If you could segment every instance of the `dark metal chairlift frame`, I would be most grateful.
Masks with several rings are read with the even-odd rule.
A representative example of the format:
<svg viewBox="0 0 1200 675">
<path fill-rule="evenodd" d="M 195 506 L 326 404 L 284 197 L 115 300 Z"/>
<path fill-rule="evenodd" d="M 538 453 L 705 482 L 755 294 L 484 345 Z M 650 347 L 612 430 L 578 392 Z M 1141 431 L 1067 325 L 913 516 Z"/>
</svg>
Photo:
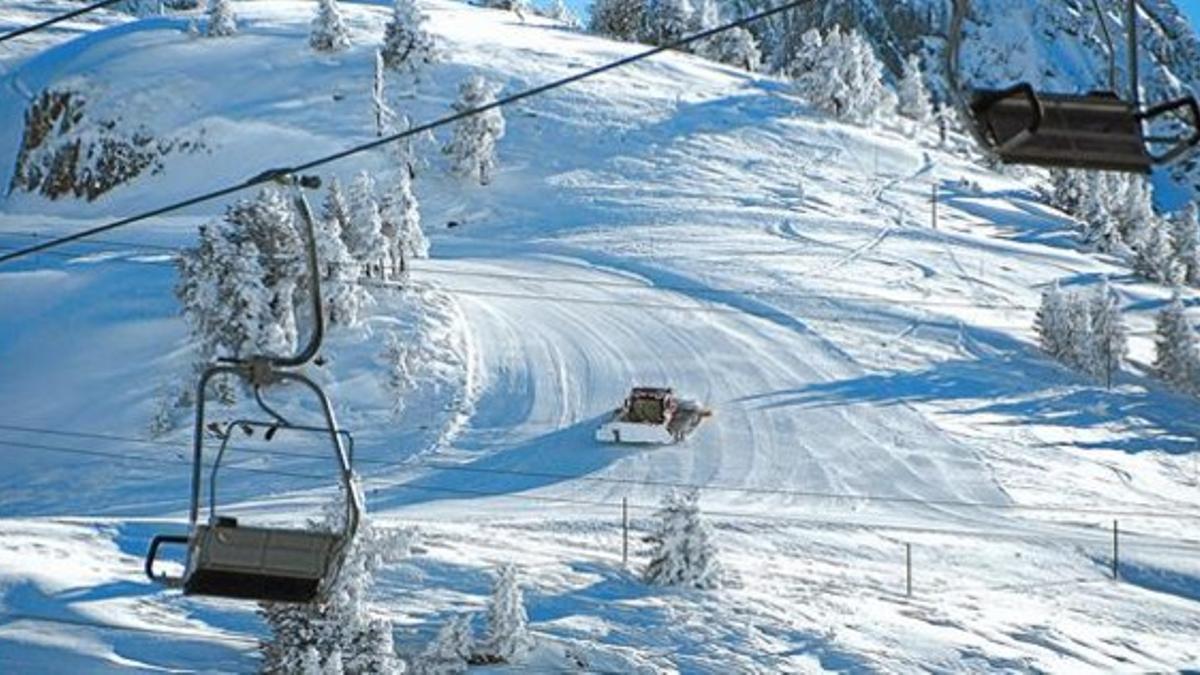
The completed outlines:
<svg viewBox="0 0 1200 675">
<path fill-rule="evenodd" d="M 1083 94 L 1046 93 L 1037 91 L 1028 82 L 1001 89 L 974 89 L 968 101 L 959 83 L 959 53 L 964 21 L 969 8 L 969 0 L 955 0 L 947 50 L 947 69 L 951 93 L 977 141 L 1006 163 L 1042 166 L 1147 173 L 1155 166 L 1172 162 L 1200 143 L 1200 110 L 1194 97 L 1188 96 L 1142 109 L 1139 103 L 1136 16 L 1140 0 L 1129 0 L 1127 18 L 1130 94 L 1127 100 L 1115 94 L 1115 50 L 1109 38 L 1109 85 L 1112 91 Z M 1147 122 L 1182 111 L 1190 116 L 1191 133 L 1181 137 L 1158 138 L 1145 136 Z M 1156 153 L 1148 149 L 1150 144 L 1170 144 L 1164 151 Z M 1106 37 L 1108 30 L 1101 9 L 1093 0 Z"/>
<path fill-rule="evenodd" d="M 183 589 L 184 594 L 279 602 L 313 602 L 336 580 L 346 551 L 357 529 L 362 511 L 361 498 L 352 482 L 352 445 L 345 431 L 339 431 L 329 399 L 317 384 L 295 369 L 315 357 L 323 339 L 324 329 L 312 213 L 301 188 L 319 186 L 319 180 L 311 178 L 296 180 L 285 172 L 278 172 L 277 179 L 292 185 L 295 205 L 304 223 L 314 325 L 314 330 L 304 349 L 292 357 L 258 356 L 243 360 L 230 360 L 208 367 L 201 375 L 196 398 L 197 403 L 193 442 L 193 459 L 189 535 L 157 535 L 152 539 L 145 562 L 146 575 L 156 582 Z M 235 428 L 266 427 L 268 440 L 279 428 L 327 432 L 336 458 L 346 502 L 346 512 L 342 531 L 334 532 L 239 525 L 235 519 L 218 516 L 216 508 L 217 473 Z M 238 420 L 225 427 L 219 452 L 211 469 L 208 523 L 200 523 L 205 425 L 205 398 L 210 380 L 221 375 L 231 375 L 248 383 L 254 391 L 257 404 L 273 418 L 269 422 Z M 262 388 L 281 383 L 299 383 L 313 393 L 320 404 L 325 424 L 320 427 L 293 425 L 267 405 L 261 395 Z M 187 555 L 184 573 L 179 578 L 155 573 L 154 566 L 161 545 L 186 545 Z"/>
</svg>

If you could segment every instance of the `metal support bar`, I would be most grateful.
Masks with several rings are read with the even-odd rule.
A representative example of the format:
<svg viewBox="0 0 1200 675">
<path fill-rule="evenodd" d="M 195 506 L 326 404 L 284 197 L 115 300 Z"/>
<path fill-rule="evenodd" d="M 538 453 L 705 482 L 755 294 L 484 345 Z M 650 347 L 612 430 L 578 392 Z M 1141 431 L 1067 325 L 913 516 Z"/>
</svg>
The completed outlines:
<svg viewBox="0 0 1200 675">
<path fill-rule="evenodd" d="M 1114 581 L 1119 580 L 1119 521 L 1114 519 L 1113 524 L 1112 557 L 1112 577 Z"/>
<path fill-rule="evenodd" d="M 1127 7 L 1127 30 L 1128 36 L 1127 53 L 1130 83 L 1130 102 L 1135 110 L 1140 107 L 1139 79 L 1138 70 L 1138 46 L 1136 21 L 1137 11 L 1137 0 L 1128 0 Z"/>
<path fill-rule="evenodd" d="M 627 497 L 622 497 L 622 530 L 623 534 L 622 541 L 622 567 L 627 566 L 628 560 L 628 543 L 629 529 L 628 506 L 628 501 Z"/>
<path fill-rule="evenodd" d="M 906 597 L 912 597 L 912 547 L 911 543 L 906 543 L 905 546 L 906 572 Z"/>
</svg>

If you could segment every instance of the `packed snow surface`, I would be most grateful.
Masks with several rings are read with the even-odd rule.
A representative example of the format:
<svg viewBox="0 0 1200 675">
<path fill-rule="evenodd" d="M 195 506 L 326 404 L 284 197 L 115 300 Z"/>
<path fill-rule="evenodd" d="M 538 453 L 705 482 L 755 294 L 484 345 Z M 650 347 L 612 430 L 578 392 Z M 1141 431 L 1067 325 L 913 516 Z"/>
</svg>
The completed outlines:
<svg viewBox="0 0 1200 675">
<path fill-rule="evenodd" d="M 418 526 L 422 549 L 381 579 L 379 602 L 400 628 L 395 640 L 405 655 L 421 651 L 447 617 L 484 606 L 493 564 L 519 565 L 537 648 L 528 667 L 553 670 L 581 660 L 597 671 L 764 672 L 842 670 L 1166 670 L 1200 666 L 1200 484 L 1196 472 L 1197 402 L 1168 392 L 1140 372 L 1153 353 L 1148 330 L 1168 294 L 1074 243 L 1071 222 L 1037 197 L 1037 173 L 993 174 L 906 121 L 871 129 L 838 124 L 809 110 L 785 83 L 678 54 L 666 54 L 508 107 L 496 179 L 485 188 L 452 178 L 431 143 L 432 168 L 416 181 L 432 257 L 415 263 L 406 289 L 373 289 L 379 300 L 364 327 L 331 334 L 325 365 L 308 369 L 326 387 L 354 441 L 375 522 Z M 157 440 L 146 431 L 161 398 L 190 377 L 187 334 L 173 298 L 172 250 L 195 242 L 195 226 L 222 212 L 220 201 L 0 267 L 0 444 L 0 663 L 5 671 L 253 670 L 263 627 L 246 604 L 181 598 L 142 577 L 141 558 L 152 533 L 184 531 L 190 474 L 187 424 Z M 188 35 L 188 17 L 94 21 L 85 37 L 1 53 L 0 154 L 6 184 L 28 97 L 47 85 L 78 84 L 92 109 L 172 135 L 204 137 L 206 152 L 168 157 L 164 169 L 85 204 L 14 193 L 0 201 L 0 245 L 7 249 L 145 209 L 371 139 L 370 70 L 388 7 L 343 2 L 354 45 L 344 53 L 317 56 L 306 45 L 312 2 L 239 1 L 240 34 L 220 41 Z M 424 3 L 443 58 L 415 85 L 393 83 L 397 107 L 417 121 L 444 115 L 462 78 L 477 71 L 512 93 L 640 50 L 569 31 L 544 20 L 438 0 Z M 1109 274 L 1128 312 L 1136 364 L 1108 390 L 1043 358 L 1032 340 L 1033 311 L 1046 284 L 1087 286 Z M 230 458 L 219 502 L 249 518 L 296 521 L 317 512 L 335 491 L 331 462 L 313 437 Z M 648 515 L 669 487 L 696 485 L 731 581 L 719 591 L 663 590 L 638 580 Z M 593 433 L 633 386 L 672 386 L 715 411 L 685 443 L 655 448 L 596 443 Z M 391 330 L 431 346 L 428 372 L 399 413 L 381 383 L 382 335 Z M 327 176 L 390 168 L 380 152 L 331 165 Z M 1112 521 L 1121 521 L 1121 583 L 1110 580 Z M 622 567 L 622 499 L 633 528 L 628 568 Z M 312 411 L 284 390 L 273 396 L 293 415 Z M 912 595 L 906 595 L 906 545 L 911 545 Z"/>
</svg>

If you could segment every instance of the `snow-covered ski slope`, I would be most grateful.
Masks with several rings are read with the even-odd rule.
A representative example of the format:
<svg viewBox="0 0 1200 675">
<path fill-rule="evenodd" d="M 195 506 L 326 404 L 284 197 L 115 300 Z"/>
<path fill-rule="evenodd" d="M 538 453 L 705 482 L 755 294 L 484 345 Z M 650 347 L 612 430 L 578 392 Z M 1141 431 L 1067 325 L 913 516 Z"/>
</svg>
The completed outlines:
<svg viewBox="0 0 1200 675">
<path fill-rule="evenodd" d="M 423 550 L 382 579 L 379 602 L 397 618 L 399 647 L 418 651 L 448 615 L 483 606 L 491 563 L 521 564 L 533 626 L 542 643 L 531 669 L 569 669 L 565 648 L 599 671 L 771 672 L 835 670 L 1161 670 L 1200 666 L 1200 487 L 1196 473 L 1197 402 L 1170 393 L 1137 372 L 1120 372 L 1110 392 L 1039 355 L 1032 340 L 1032 312 L 1046 283 L 1085 287 L 1110 274 L 1130 314 L 1135 360 L 1149 362 L 1151 317 L 1167 294 L 1075 245 L 1069 220 L 1038 202 L 1035 175 L 999 176 L 937 146 L 935 133 L 902 123 L 873 130 L 839 124 L 808 110 L 786 84 L 671 53 L 510 107 L 496 182 L 484 188 L 450 178 L 431 144 L 432 168 L 416 182 L 433 257 L 415 265 L 410 296 L 383 289 L 365 329 L 333 334 L 319 377 L 354 436 L 371 512 L 378 522 L 418 525 Z M 15 671 L 254 670 L 254 642 L 265 630 L 244 604 L 185 600 L 141 577 L 141 556 L 152 532 L 182 530 L 189 479 L 187 428 L 153 441 L 146 430 L 160 396 L 190 373 L 183 325 L 171 294 L 170 250 L 193 242 L 196 226 L 222 210 L 218 202 L 0 269 L 0 665 Z M 89 108 L 165 133 L 205 139 L 206 152 L 168 157 L 164 170 L 86 204 L 13 194 L 0 203 L 0 247 L 25 246 L 38 234 L 69 232 L 371 138 L 371 59 L 389 8 L 344 2 L 356 46 L 337 56 L 315 56 L 305 44 L 311 2 L 238 2 L 242 34 L 224 41 L 188 37 L 185 18 L 132 22 L 3 63 L 0 145 L 6 183 L 28 92 L 68 82 L 89 93 Z M 463 76 L 478 71 L 513 92 L 640 49 L 453 2 L 425 3 L 443 58 L 397 106 L 419 121 L 444 114 Z M 664 489 L 697 483 L 733 580 L 720 592 L 663 591 L 639 584 L 640 544 L 633 540 L 630 570 L 621 569 L 621 499 L 628 499 L 636 537 Z M 332 495 L 331 469 L 314 442 L 241 456 L 223 477 L 220 496 L 253 516 L 294 519 L 309 515 Z M 716 411 L 685 444 L 651 449 L 595 444 L 593 428 L 634 384 L 672 386 Z M 429 343 L 434 368 L 398 418 L 382 386 L 382 335 L 392 328 Z M 1123 583 L 1109 581 L 1112 520 L 1120 519 Z M 384 153 L 331 166 L 344 180 L 360 169 L 387 170 Z M 905 543 L 912 544 L 913 596 L 905 597 Z M 938 227 L 931 227 L 930 193 L 939 186 Z"/>
</svg>

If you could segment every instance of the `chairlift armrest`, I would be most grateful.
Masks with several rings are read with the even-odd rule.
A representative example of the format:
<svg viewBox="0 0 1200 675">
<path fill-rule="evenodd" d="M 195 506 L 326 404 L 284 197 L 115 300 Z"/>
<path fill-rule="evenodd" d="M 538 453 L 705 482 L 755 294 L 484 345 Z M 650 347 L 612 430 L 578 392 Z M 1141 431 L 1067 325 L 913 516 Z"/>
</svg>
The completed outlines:
<svg viewBox="0 0 1200 675">
<path fill-rule="evenodd" d="M 973 106 L 978 105 L 986 110 L 999 101 L 1021 95 L 1029 101 L 1033 117 L 1030 124 L 1024 131 L 1029 134 L 1035 134 L 1039 130 L 1044 118 L 1044 109 L 1042 104 L 1031 84 L 1026 81 L 1001 90 L 993 92 L 977 100 Z"/>
<path fill-rule="evenodd" d="M 1178 109 L 1186 108 L 1190 114 L 1191 118 L 1192 131 L 1191 135 L 1184 138 L 1166 152 L 1159 155 L 1150 155 L 1152 160 L 1157 164 L 1170 162 L 1191 148 L 1200 144 L 1200 105 L 1194 96 L 1187 96 L 1174 100 L 1161 103 L 1137 114 L 1138 121 L 1149 120 Z"/>
<path fill-rule="evenodd" d="M 166 575 L 155 575 L 153 569 L 160 546 L 164 544 L 186 545 L 191 541 L 188 535 L 166 535 L 160 534 L 153 537 L 148 550 L 144 568 L 147 577 L 152 581 L 173 587 L 181 585 L 182 577 L 173 577 Z"/>
</svg>

